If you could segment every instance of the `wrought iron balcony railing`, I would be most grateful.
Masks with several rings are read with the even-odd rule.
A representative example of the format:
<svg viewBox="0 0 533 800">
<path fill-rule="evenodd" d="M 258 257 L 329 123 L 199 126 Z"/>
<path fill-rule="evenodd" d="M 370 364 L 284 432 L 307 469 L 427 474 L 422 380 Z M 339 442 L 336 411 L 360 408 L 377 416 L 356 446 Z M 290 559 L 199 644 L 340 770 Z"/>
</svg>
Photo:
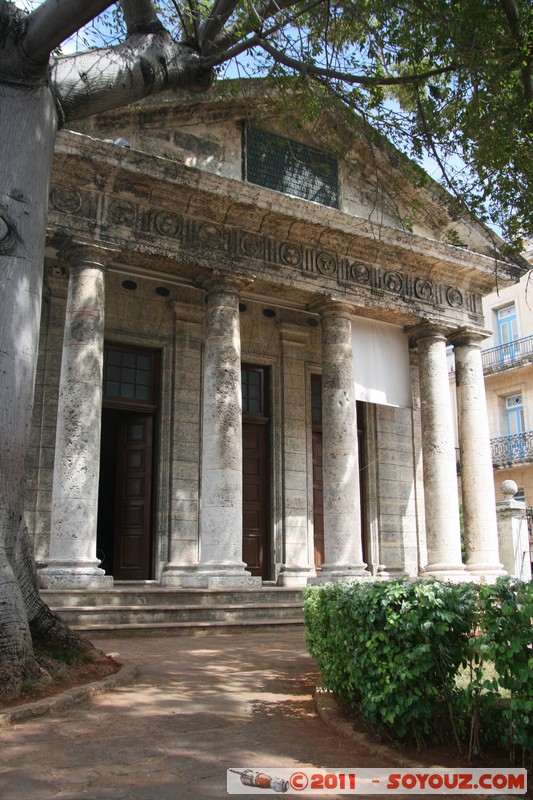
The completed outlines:
<svg viewBox="0 0 533 800">
<path fill-rule="evenodd" d="M 495 347 L 482 351 L 482 362 L 484 371 L 498 371 L 516 366 L 522 361 L 533 360 L 533 336 L 528 336 L 497 347 Z"/>
<path fill-rule="evenodd" d="M 491 449 L 493 466 L 502 466 L 518 462 L 533 460 L 533 431 L 528 431 L 522 433 L 499 437 L 491 439 Z"/>
</svg>

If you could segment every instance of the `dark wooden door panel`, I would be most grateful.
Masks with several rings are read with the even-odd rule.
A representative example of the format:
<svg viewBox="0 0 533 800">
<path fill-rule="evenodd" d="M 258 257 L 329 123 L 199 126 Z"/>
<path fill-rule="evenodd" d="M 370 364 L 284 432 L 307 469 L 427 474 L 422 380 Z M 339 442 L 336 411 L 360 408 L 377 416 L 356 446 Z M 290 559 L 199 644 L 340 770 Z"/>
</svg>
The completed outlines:
<svg viewBox="0 0 533 800">
<path fill-rule="evenodd" d="M 126 414 L 119 419 L 117 439 L 117 476 L 114 537 L 114 578 L 121 580 L 144 580 L 150 577 L 151 522 L 153 428 L 153 415 Z"/>
<path fill-rule="evenodd" d="M 313 476 L 313 514 L 314 536 L 314 559 L 316 568 L 320 568 L 325 559 L 324 550 L 324 524 L 323 501 L 323 491 L 322 432 L 315 430 L 312 434 Z"/>
<path fill-rule="evenodd" d="M 243 425 L 243 560 L 252 574 L 266 579 L 268 571 L 268 540 L 269 526 L 268 503 L 269 472 L 268 457 L 268 427 L 266 423 L 245 421 Z"/>
</svg>

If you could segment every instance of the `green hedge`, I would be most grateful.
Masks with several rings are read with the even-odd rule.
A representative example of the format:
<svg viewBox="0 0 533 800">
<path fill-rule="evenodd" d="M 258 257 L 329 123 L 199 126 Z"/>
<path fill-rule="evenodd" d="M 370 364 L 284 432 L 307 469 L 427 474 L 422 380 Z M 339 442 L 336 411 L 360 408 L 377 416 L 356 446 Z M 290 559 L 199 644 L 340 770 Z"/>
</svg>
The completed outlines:
<svg viewBox="0 0 533 800">
<path fill-rule="evenodd" d="M 533 585 L 502 579 L 494 587 L 423 580 L 409 581 L 404 579 L 387 582 L 336 583 L 308 587 L 304 593 L 304 607 L 308 650 L 320 667 L 325 687 L 358 708 L 367 721 L 385 730 L 399 740 L 409 737 L 420 745 L 432 740 L 439 729 L 442 733 L 443 717 L 458 744 L 463 740 L 470 741 L 470 750 L 480 746 L 480 737 L 486 731 L 493 739 L 531 751 L 533 744 L 532 726 L 533 714 L 531 620 L 533 613 Z M 497 672 L 487 679 L 483 664 L 488 660 L 494 663 Z M 511 696 L 501 710 L 502 689 Z M 457 681 L 459 672 L 464 673 L 462 686 Z"/>
</svg>

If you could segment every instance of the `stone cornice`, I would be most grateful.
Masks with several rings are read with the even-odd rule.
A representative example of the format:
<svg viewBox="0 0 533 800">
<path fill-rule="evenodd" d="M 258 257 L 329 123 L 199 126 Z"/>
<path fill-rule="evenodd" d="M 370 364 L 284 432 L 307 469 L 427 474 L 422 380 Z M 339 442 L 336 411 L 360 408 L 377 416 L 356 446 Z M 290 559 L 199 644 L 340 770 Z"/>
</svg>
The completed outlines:
<svg viewBox="0 0 533 800">
<path fill-rule="evenodd" d="M 448 316 L 478 325 L 481 321 L 481 293 L 494 285 L 494 261 L 487 257 L 390 228 L 380 228 L 379 235 L 368 221 L 285 195 L 196 170 L 171 161 L 135 151 L 123 150 L 82 135 L 66 132 L 59 138 L 50 199 L 49 230 L 50 239 L 79 234 L 121 248 L 124 253 L 158 253 L 159 259 L 211 270 L 214 258 L 219 268 L 226 270 L 249 270 L 267 282 L 299 282 L 306 291 L 345 294 L 345 301 L 370 307 L 396 306 L 405 317 Z M 507 267 L 501 266 L 500 280 L 513 278 Z"/>
</svg>

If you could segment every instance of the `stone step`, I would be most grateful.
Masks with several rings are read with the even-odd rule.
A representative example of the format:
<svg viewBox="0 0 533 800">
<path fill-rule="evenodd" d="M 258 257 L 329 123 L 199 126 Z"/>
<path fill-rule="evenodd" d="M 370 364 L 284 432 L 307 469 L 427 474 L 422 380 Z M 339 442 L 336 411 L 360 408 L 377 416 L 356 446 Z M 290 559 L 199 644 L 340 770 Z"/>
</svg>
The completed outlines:
<svg viewBox="0 0 533 800">
<path fill-rule="evenodd" d="M 284 603 L 274 603 L 239 604 L 234 602 L 229 604 L 203 605 L 199 604 L 189 605 L 174 605 L 166 604 L 144 605 L 138 604 L 70 606 L 50 606 L 70 625 L 86 629 L 96 625 L 129 625 L 135 628 L 142 624 L 193 623 L 199 622 L 206 623 L 265 620 L 278 621 L 285 619 L 303 619 L 302 605 L 298 602 Z"/>
<path fill-rule="evenodd" d="M 295 602 L 302 604 L 301 589 L 272 586 L 255 589 L 189 589 L 163 588 L 155 584 L 130 584 L 115 584 L 114 589 L 106 590 L 69 589 L 57 590 L 51 589 L 41 590 L 41 596 L 50 607 L 59 608 L 111 606 L 154 606 L 158 605 L 211 606 L 235 604 L 242 605 L 254 605 L 268 603 L 274 604 Z"/>
<path fill-rule="evenodd" d="M 211 629 L 215 632 L 237 629 L 303 625 L 303 605 L 301 589 L 264 585 L 258 588 L 224 589 L 189 589 L 160 587 L 156 582 L 117 582 L 110 590 L 42 590 L 41 594 L 45 602 L 74 628 L 90 635 L 118 635 L 134 631 L 138 633 L 199 633 Z"/>
<path fill-rule="evenodd" d="M 246 620 L 195 622 L 175 622 L 132 624 L 109 624 L 72 626 L 72 628 L 89 637 L 97 637 L 101 638 L 127 636 L 135 632 L 135 636 L 188 635 L 223 634 L 240 632 L 284 629 L 299 631 L 303 629 L 303 621 L 301 617 L 292 619 L 266 620 Z"/>
</svg>

